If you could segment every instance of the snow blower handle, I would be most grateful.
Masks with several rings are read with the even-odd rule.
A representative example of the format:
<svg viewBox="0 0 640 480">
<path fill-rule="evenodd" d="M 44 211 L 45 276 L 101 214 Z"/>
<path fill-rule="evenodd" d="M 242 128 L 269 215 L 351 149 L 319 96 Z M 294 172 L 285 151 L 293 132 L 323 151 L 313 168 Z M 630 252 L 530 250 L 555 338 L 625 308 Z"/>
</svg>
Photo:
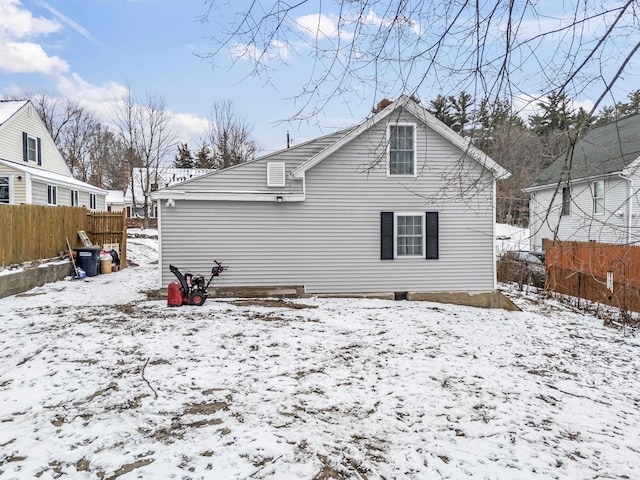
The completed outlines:
<svg viewBox="0 0 640 480">
<path fill-rule="evenodd" d="M 214 260 L 214 265 L 211 272 L 213 276 L 218 276 L 223 272 L 228 269 L 228 267 L 222 265 L 222 261 Z"/>
</svg>

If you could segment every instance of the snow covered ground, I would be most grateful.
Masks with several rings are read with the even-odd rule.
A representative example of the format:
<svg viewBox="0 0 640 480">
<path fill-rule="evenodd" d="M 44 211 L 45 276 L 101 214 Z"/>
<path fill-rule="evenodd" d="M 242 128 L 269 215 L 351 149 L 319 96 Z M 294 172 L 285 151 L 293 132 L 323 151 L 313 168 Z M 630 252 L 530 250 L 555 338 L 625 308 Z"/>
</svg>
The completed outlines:
<svg viewBox="0 0 640 480">
<path fill-rule="evenodd" d="M 640 341 L 603 325 L 603 321 L 531 294 L 516 298 L 524 312 L 488 310 L 422 302 L 341 299 L 255 300 L 209 300 L 201 307 L 170 308 L 153 294 L 157 280 L 155 239 L 129 239 L 129 258 L 141 266 L 94 278 L 49 284 L 18 296 L 0 299 L 0 479 L 116 479 L 277 479 L 640 478 Z"/>
</svg>

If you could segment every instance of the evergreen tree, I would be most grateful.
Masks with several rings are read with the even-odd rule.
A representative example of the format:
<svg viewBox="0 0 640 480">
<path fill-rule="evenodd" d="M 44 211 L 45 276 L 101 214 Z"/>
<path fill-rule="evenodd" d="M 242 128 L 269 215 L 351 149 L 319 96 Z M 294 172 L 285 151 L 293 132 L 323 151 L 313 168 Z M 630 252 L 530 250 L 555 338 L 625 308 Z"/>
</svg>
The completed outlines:
<svg viewBox="0 0 640 480">
<path fill-rule="evenodd" d="M 450 100 L 451 97 L 448 98 L 444 96 L 439 94 L 435 99 L 430 101 L 429 107 L 427 107 L 427 111 L 433 115 L 441 121 L 448 126 L 452 126 L 454 122 L 454 118 L 451 112 L 452 108 Z"/>
<path fill-rule="evenodd" d="M 211 148 L 206 141 L 203 141 L 202 145 L 196 153 L 194 163 L 194 168 L 210 169 L 215 168 L 215 163 L 211 153 Z"/>
<path fill-rule="evenodd" d="M 548 95 L 547 99 L 541 101 L 536 104 L 542 112 L 529 118 L 530 125 L 536 134 L 541 135 L 559 131 L 567 131 L 572 124 L 572 113 L 570 109 L 570 101 L 564 92 L 553 92 Z"/>
<path fill-rule="evenodd" d="M 464 91 L 462 91 L 457 97 L 449 96 L 448 100 L 453 111 L 451 127 L 455 131 L 462 134 L 470 121 L 470 110 L 473 100 L 471 95 Z"/>
<path fill-rule="evenodd" d="M 189 150 L 187 142 L 178 144 L 178 153 L 174 159 L 173 168 L 189 169 L 194 168 L 194 164 L 195 164 L 193 156 L 190 150 Z"/>
<path fill-rule="evenodd" d="M 591 115 L 582 107 L 580 107 L 577 112 L 574 113 L 571 120 L 572 126 L 580 131 L 583 131 L 590 128 L 596 124 L 597 118 Z"/>
</svg>

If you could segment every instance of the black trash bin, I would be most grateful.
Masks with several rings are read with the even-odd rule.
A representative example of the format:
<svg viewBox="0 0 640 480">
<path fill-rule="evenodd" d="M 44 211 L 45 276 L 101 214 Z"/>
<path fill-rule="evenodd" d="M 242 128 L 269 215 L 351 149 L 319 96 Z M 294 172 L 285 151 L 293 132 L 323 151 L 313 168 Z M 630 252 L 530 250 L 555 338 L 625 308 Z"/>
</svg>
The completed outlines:
<svg viewBox="0 0 640 480">
<path fill-rule="evenodd" d="M 100 254 L 101 248 L 99 247 L 84 247 L 80 248 L 75 248 L 76 256 L 76 262 L 77 266 L 83 269 L 89 277 L 97 276 L 99 271 Z"/>
</svg>

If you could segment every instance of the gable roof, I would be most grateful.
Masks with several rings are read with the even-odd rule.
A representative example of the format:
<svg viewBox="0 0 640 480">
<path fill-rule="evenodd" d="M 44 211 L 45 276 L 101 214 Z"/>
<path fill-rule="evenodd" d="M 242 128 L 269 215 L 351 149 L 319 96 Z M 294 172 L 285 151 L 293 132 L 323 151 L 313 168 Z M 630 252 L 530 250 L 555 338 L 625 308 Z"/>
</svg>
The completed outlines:
<svg viewBox="0 0 640 480">
<path fill-rule="evenodd" d="M 205 179 L 229 174 L 238 169 L 242 170 L 248 168 L 251 164 L 271 160 L 284 161 L 293 168 L 288 176 L 294 179 L 303 179 L 306 171 L 315 166 L 367 130 L 396 112 L 403 110 L 408 112 L 458 148 L 462 154 L 470 156 L 493 174 L 494 179 L 506 179 L 511 174 L 474 146 L 469 140 L 462 137 L 440 121 L 409 97 L 403 96 L 396 101 L 358 125 L 316 138 L 224 169 L 215 171 L 156 191 L 150 195 L 153 200 L 173 198 L 184 198 L 188 196 L 193 199 L 228 199 L 232 196 L 237 199 L 273 201 L 274 191 L 242 191 L 235 188 L 219 190 L 211 189 L 204 191 L 189 191 L 190 182 L 199 182 Z M 289 201 L 304 200 L 304 182 L 302 192 L 285 192 Z"/>
<path fill-rule="evenodd" d="M 561 181 L 586 179 L 611 174 L 624 173 L 627 168 L 640 158 L 640 114 L 635 114 L 615 121 L 589 131 L 577 140 L 571 159 L 571 171 L 568 177 L 566 173 L 567 152 L 563 153 L 549 166 L 540 172 L 536 178 L 526 189 L 555 184 Z"/>
<path fill-rule="evenodd" d="M 386 119 L 398 109 L 404 109 L 423 122 L 429 127 L 493 173 L 496 179 L 505 179 L 509 177 L 510 173 L 477 148 L 468 140 L 461 136 L 443 123 L 407 95 L 402 95 L 399 99 L 355 127 L 334 143 L 306 161 L 291 172 L 292 177 L 302 177 L 306 171 L 316 165 L 339 149 L 376 124 Z"/>
</svg>

